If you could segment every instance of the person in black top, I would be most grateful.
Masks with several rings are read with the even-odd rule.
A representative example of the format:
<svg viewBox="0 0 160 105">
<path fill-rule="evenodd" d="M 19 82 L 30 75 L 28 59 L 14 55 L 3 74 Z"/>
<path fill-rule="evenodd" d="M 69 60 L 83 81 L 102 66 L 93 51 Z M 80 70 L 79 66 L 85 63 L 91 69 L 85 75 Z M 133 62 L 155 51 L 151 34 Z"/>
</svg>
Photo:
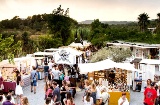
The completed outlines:
<svg viewBox="0 0 160 105">
<path fill-rule="evenodd" d="M 109 83 L 114 84 L 115 74 L 113 70 L 112 69 L 109 75 Z"/>
<path fill-rule="evenodd" d="M 62 86 L 60 92 L 61 97 L 61 101 L 62 105 L 65 105 L 63 100 L 66 98 L 66 91 L 65 87 L 67 84 L 66 80 L 63 80 L 62 82 Z"/>
</svg>

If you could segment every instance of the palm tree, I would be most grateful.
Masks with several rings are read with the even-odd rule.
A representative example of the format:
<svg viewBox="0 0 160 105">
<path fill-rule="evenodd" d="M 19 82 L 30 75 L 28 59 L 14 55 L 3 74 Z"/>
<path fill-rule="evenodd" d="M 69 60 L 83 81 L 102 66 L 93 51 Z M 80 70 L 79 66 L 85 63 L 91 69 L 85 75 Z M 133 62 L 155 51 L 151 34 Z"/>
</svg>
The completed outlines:
<svg viewBox="0 0 160 105">
<path fill-rule="evenodd" d="M 160 20 L 160 13 L 157 14 L 158 20 Z"/>
<path fill-rule="evenodd" d="M 160 13 L 158 13 L 157 16 L 157 22 L 156 33 L 160 33 L 159 28 L 160 30 Z"/>
<path fill-rule="evenodd" d="M 148 21 L 149 17 L 147 13 L 143 13 L 139 15 L 138 19 L 138 23 L 140 27 L 140 30 L 143 32 L 147 30 L 147 27 L 149 23 L 149 19 Z"/>
</svg>

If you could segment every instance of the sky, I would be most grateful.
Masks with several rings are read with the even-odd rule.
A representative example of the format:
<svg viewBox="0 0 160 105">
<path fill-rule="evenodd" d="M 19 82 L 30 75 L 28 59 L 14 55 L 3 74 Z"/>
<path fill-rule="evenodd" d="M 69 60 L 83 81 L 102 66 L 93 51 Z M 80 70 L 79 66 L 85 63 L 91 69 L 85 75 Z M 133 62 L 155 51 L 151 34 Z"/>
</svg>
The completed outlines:
<svg viewBox="0 0 160 105">
<path fill-rule="evenodd" d="M 157 17 L 157 13 L 160 13 L 160 0 L 0 0 L 0 20 L 8 19 L 12 19 L 14 16 L 18 16 L 21 18 L 26 18 L 29 16 L 40 14 L 48 13 L 52 13 L 52 11 L 61 5 L 63 9 L 65 9 L 69 8 L 69 13 L 70 17 L 78 21 L 79 22 L 86 20 L 91 20 L 98 19 L 101 21 L 137 21 L 137 18 L 139 14 L 144 13 L 144 12 L 148 14 L 150 18 L 148 19 L 156 19 Z"/>
</svg>

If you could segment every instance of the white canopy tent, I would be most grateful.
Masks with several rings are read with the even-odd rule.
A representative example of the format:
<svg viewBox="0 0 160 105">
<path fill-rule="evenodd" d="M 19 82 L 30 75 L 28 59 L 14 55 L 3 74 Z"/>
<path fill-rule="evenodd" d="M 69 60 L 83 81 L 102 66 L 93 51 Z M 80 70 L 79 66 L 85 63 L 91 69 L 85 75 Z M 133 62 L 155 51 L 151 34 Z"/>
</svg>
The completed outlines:
<svg viewBox="0 0 160 105">
<path fill-rule="evenodd" d="M 139 70 L 135 69 L 133 64 L 127 63 L 116 63 L 115 67 L 118 68 L 119 68 L 131 71 L 137 71 Z"/>
<path fill-rule="evenodd" d="M 77 43 L 73 42 L 69 45 L 68 46 L 77 48 L 80 47 L 78 48 L 83 48 L 84 47 L 81 43 Z"/>
<path fill-rule="evenodd" d="M 113 60 L 107 59 L 105 60 L 94 63 L 90 63 L 80 64 L 78 65 L 80 70 L 80 73 L 85 74 L 89 72 L 97 71 L 102 70 L 113 68 L 116 67 L 114 68 L 119 68 L 124 69 L 130 71 L 137 71 L 132 64 L 128 63 L 118 63 L 111 61 Z"/>
<path fill-rule="evenodd" d="M 89 63 L 79 64 L 78 67 L 79 65 L 80 72 L 81 74 L 85 74 L 89 72 L 97 71 L 106 69 L 113 68 L 116 63 L 109 59 L 105 59 L 107 60 L 99 61 L 101 62 Z"/>
<path fill-rule="evenodd" d="M 150 59 L 142 59 L 140 62 L 140 64 L 151 64 L 149 65 L 155 64 L 159 64 L 160 66 L 160 60 Z"/>
<path fill-rule="evenodd" d="M 79 56 L 84 53 L 81 51 L 79 51 L 73 48 L 68 47 L 66 48 L 60 48 L 60 51 L 57 52 L 59 52 L 63 50 L 65 50 L 67 52 L 71 53 L 72 55 Z"/>
<path fill-rule="evenodd" d="M 154 80 L 154 76 L 157 75 L 159 75 L 160 74 L 160 65 L 159 67 L 160 63 L 160 60 L 150 59 L 142 59 L 140 62 L 140 68 L 141 66 L 140 70 L 141 69 L 143 73 L 142 74 L 142 87 L 141 92 L 145 91 L 144 90 L 143 87 L 146 86 L 147 82 L 146 84 L 147 79 L 151 79 L 153 81 Z M 158 65 L 158 68 L 159 70 L 156 70 L 156 66 L 154 65 Z"/>
</svg>

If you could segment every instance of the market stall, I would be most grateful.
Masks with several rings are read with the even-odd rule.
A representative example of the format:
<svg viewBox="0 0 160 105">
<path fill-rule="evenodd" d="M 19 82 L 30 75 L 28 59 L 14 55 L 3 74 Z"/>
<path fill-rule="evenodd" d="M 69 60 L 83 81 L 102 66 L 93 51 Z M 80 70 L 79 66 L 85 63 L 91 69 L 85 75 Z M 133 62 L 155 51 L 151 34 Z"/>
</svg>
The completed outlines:
<svg viewBox="0 0 160 105">
<path fill-rule="evenodd" d="M 7 92 L 10 90 L 15 90 L 16 86 L 16 81 L 15 83 L 16 75 L 13 74 L 13 70 L 18 66 L 13 65 L 15 64 L 10 64 L 5 61 L 3 62 L 1 62 L 0 67 L 0 71 L 2 75 L 2 77 L 4 81 L 3 80 L 4 90 L 2 91 Z"/>
<path fill-rule="evenodd" d="M 142 86 L 141 90 L 143 93 L 144 89 L 144 88 L 147 84 L 147 79 L 151 79 L 152 81 L 156 81 L 155 82 L 160 80 L 160 71 L 159 67 L 160 63 L 160 60 L 150 59 L 142 59 L 140 62 L 140 69 L 142 72 Z"/>
<path fill-rule="evenodd" d="M 118 100 L 123 92 L 125 91 L 127 93 L 127 97 L 129 101 L 130 99 L 130 87 L 132 79 L 131 76 L 132 71 L 134 71 L 137 69 L 134 69 L 133 65 L 128 63 L 116 63 L 110 60 L 106 60 L 102 61 L 94 63 L 80 64 L 79 66 L 81 73 L 85 73 L 88 72 L 88 78 L 90 82 L 94 81 L 98 81 L 101 77 L 103 79 L 102 84 L 102 85 L 107 87 L 110 94 L 110 101 L 109 105 L 116 105 L 118 104 Z"/>
<path fill-rule="evenodd" d="M 23 80 L 24 84 L 24 88 L 25 87 L 30 85 L 30 73 L 32 69 L 30 68 L 33 66 L 35 66 L 35 62 L 34 57 L 22 57 L 20 58 L 14 58 L 15 65 L 16 65 L 18 70 L 21 72 L 21 76 Z"/>
<path fill-rule="evenodd" d="M 105 70 L 96 71 L 89 73 L 88 74 L 88 78 L 91 83 L 94 79 L 94 81 L 98 81 L 101 78 L 103 78 L 102 85 L 107 87 L 108 89 L 108 91 L 110 95 L 110 101 L 109 101 L 110 103 L 108 104 L 112 105 L 116 105 L 118 104 L 118 100 L 121 96 L 122 92 L 124 92 L 124 90 L 127 94 L 127 99 L 130 100 L 130 88 L 129 84 L 127 84 L 129 81 L 127 77 L 130 76 L 129 72 L 126 70 L 121 69 L 117 68 L 116 68 L 113 73 L 113 69 L 109 69 Z"/>
</svg>

